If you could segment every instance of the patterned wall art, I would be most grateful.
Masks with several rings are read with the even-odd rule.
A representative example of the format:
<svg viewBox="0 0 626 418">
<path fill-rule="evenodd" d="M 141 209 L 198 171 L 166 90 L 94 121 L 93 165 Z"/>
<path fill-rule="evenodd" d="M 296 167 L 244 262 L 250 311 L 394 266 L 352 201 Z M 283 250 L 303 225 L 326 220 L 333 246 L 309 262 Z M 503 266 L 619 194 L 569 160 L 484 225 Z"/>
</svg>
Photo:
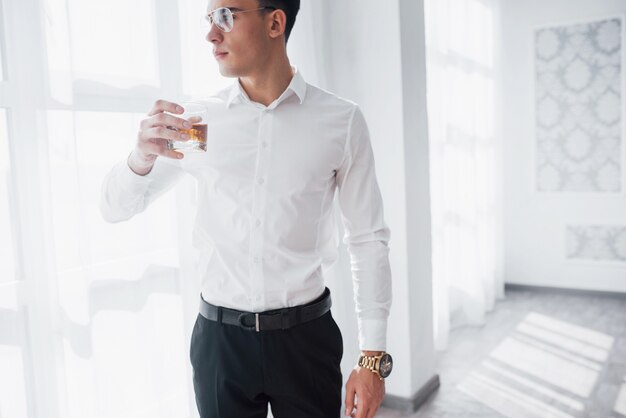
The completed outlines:
<svg viewBox="0 0 626 418">
<path fill-rule="evenodd" d="M 622 191 L 623 150 L 622 125 L 622 19 L 618 17 L 579 24 L 535 29 L 535 95 L 536 187 L 538 191 L 561 192 L 590 192 L 613 193 Z"/>
<path fill-rule="evenodd" d="M 576 260 L 585 260 L 626 262 L 626 226 L 579 225 L 568 225 L 566 228 L 566 243 L 567 259 Z"/>
</svg>

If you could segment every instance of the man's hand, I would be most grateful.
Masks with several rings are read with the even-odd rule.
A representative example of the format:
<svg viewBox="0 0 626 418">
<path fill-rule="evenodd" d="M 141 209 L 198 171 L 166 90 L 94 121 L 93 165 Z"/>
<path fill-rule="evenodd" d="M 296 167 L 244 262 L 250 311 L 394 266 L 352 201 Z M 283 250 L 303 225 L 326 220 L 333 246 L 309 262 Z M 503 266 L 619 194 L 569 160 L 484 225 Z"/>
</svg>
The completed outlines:
<svg viewBox="0 0 626 418">
<path fill-rule="evenodd" d="M 128 165 L 136 174 L 145 175 L 151 170 L 157 157 L 160 156 L 177 159 L 184 158 L 182 153 L 167 149 L 168 140 L 186 140 L 190 138 L 187 133 L 178 131 L 184 131 L 190 128 L 194 121 L 192 117 L 188 120 L 171 115 L 174 114 L 180 114 L 184 111 L 183 107 L 175 103 L 160 99 L 155 102 L 152 109 L 148 112 L 149 117 L 141 121 L 135 148 L 128 158 Z"/>
<path fill-rule="evenodd" d="M 385 393 L 385 385 L 384 380 L 381 380 L 378 375 L 367 369 L 357 366 L 353 370 L 346 384 L 346 397 L 345 402 L 346 408 L 345 415 L 357 418 L 372 418 L 380 407 Z M 366 355 L 376 355 L 381 354 L 378 352 L 362 352 Z"/>
</svg>

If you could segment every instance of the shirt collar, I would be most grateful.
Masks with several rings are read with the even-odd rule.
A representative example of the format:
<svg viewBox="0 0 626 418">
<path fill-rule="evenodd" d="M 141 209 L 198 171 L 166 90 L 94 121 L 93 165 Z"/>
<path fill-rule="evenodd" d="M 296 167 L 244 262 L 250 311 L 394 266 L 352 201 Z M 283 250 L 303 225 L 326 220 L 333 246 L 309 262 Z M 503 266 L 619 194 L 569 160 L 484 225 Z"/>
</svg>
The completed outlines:
<svg viewBox="0 0 626 418">
<path fill-rule="evenodd" d="M 292 92 L 298 96 L 300 104 L 303 103 L 306 93 L 306 83 L 301 73 L 296 66 L 292 66 L 294 74 L 290 83 L 285 91 L 276 101 L 276 105 L 285 99 Z M 226 105 L 229 108 L 233 102 L 237 99 L 241 100 L 242 99 L 250 100 L 244 89 L 241 86 L 239 79 L 237 79 L 231 88 Z"/>
</svg>

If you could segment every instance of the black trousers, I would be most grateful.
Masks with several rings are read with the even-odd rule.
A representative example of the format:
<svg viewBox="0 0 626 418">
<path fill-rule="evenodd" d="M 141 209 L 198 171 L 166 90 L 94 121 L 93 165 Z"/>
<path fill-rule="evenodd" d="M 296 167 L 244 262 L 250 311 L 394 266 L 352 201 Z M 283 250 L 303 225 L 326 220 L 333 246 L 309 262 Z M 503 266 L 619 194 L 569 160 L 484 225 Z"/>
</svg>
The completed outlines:
<svg viewBox="0 0 626 418">
<path fill-rule="evenodd" d="M 199 314 L 193 327 L 190 349 L 190 359 L 193 370 L 193 380 L 196 402 L 201 418 L 267 418 L 269 402 L 274 418 L 337 418 L 341 416 L 341 405 L 342 377 L 340 365 L 343 354 L 343 340 L 340 330 L 329 311 L 321 317 L 284 330 L 271 330 L 258 332 L 233 325 L 211 321 Z"/>
</svg>

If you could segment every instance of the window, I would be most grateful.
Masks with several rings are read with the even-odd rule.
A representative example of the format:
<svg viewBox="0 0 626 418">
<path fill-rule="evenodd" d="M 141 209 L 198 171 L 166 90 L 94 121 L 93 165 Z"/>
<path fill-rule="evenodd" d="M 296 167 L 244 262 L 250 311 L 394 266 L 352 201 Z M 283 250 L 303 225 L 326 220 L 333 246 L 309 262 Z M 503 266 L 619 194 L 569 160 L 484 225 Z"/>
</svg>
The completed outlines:
<svg viewBox="0 0 626 418">
<path fill-rule="evenodd" d="M 0 403 L 3 416 L 12 417 L 27 417 L 28 405 L 27 388 L 26 383 L 27 379 L 25 375 L 27 360 L 24 328 L 23 311 L 14 310 L 15 306 L 8 306 L 7 302 L 10 298 L 3 297 L 0 307 L 4 312 L 11 312 L 11 315 L 5 314 L 0 318 L 4 319 L 1 329 L 2 333 L 0 340 L 0 376 Z M 13 292 L 5 289 L 0 294 L 6 296 Z"/>
<path fill-rule="evenodd" d="M 194 274 L 184 274 L 181 260 L 193 252 L 179 252 L 179 242 L 191 243 L 190 224 L 195 184 L 188 177 L 180 186 L 155 200 L 148 209 L 127 222 L 107 224 L 98 210 L 102 180 L 111 168 L 133 149 L 139 124 L 158 97 L 180 102 L 212 93 L 232 81 L 220 77 L 213 63 L 211 48 L 202 35 L 182 22 L 195 19 L 198 31 L 204 11 L 183 0 L 179 11 L 175 2 L 148 0 L 123 1 L 67 0 L 21 0 L 6 7 L 3 21 L 42 23 L 40 30 L 27 31 L 23 26 L 0 24 L 0 61 L 26 76 L 0 84 L 0 415 L 15 417 L 119 417 L 192 416 L 195 410 L 187 346 L 197 310 L 198 294 Z M 15 48 L 2 49 L 2 39 L 19 39 Z M 11 54 L 18 48 L 29 53 Z"/>
<path fill-rule="evenodd" d="M 181 56 L 183 64 L 183 90 L 185 94 L 194 97 L 204 96 L 232 83 L 233 79 L 222 77 L 219 73 L 218 66 L 213 56 L 213 46 L 205 39 L 209 29 L 203 21 L 207 11 L 207 2 L 183 0 L 179 0 L 179 10 L 181 45 Z"/>
<path fill-rule="evenodd" d="M 176 220 L 176 195 L 171 192 L 161 197 L 146 210 L 128 222 L 109 224 L 102 219 L 98 206 L 102 179 L 115 163 L 131 149 L 142 114 L 129 112 L 52 110 L 47 112 L 51 211 L 54 233 L 54 242 L 59 309 L 67 315 L 64 320 L 68 326 L 62 332 L 63 346 L 62 350 L 64 381 L 62 392 L 69 408 L 79 417 L 84 409 L 98 407 L 98 415 L 104 417 L 132 416 L 141 417 L 157 416 L 165 411 L 184 411 L 190 389 L 185 375 L 186 353 L 178 269 L 179 265 Z"/>
<path fill-rule="evenodd" d="M 17 279 L 16 274 L 15 251 L 14 239 L 17 235 L 13 229 L 14 225 L 12 221 L 12 209 L 11 205 L 14 200 L 12 197 L 12 190 L 11 183 L 12 179 L 9 155 L 10 151 L 8 141 L 7 118 L 5 109 L 0 109 L 0 231 L 4 231 L 0 235 L 0 283 L 13 281 Z"/>
<path fill-rule="evenodd" d="M 90 281 L 110 275 L 125 279 L 136 276 L 141 273 L 137 268 L 143 268 L 152 261 L 177 267 L 177 251 L 174 194 L 168 193 L 160 198 L 145 212 L 136 216 L 131 222 L 108 224 L 102 218 L 97 205 L 100 197 L 100 187 L 102 180 L 113 164 L 126 154 L 119 151 L 131 150 L 142 115 L 136 113 L 78 111 L 49 111 L 47 115 L 48 127 L 50 179 L 53 225 L 54 223 L 57 271 L 61 274 L 78 268 L 82 265 L 89 266 Z M 111 272 L 109 262 L 118 265 L 115 274 Z M 137 264 L 134 269 L 128 264 L 132 262 Z"/>
<path fill-rule="evenodd" d="M 118 88 L 127 88 L 140 84 L 159 86 L 159 69 L 155 20 L 155 2 L 151 0 L 109 0 L 105 2 L 94 0 L 68 0 L 69 22 L 69 34 L 71 42 L 72 64 L 75 79 L 94 80 Z"/>
<path fill-rule="evenodd" d="M 10 416 L 20 417 L 26 416 L 27 402 L 25 369 L 26 359 L 24 324 L 24 317 L 18 305 L 17 289 L 18 279 L 16 269 L 14 240 L 17 235 L 13 229 L 12 214 L 12 180 L 9 153 L 7 121 L 7 110 L 0 108 L 0 278 L 0 311 L 6 313 L 0 316 L 0 374 L 0 397 L 1 413 Z"/>
<path fill-rule="evenodd" d="M 4 32 L 4 28 L 5 26 L 4 21 L 3 6 L 0 0 L 0 81 L 4 81 L 4 73 L 5 75 L 3 60 L 4 62 L 4 40 L 6 35 Z"/>
<path fill-rule="evenodd" d="M 498 174 L 496 162 L 496 153 L 500 137 L 497 130 L 498 110 L 496 105 L 497 91 L 495 46 L 497 40 L 498 2 L 493 0 L 425 0 L 427 93 L 430 151 L 431 197 L 433 261 L 433 278 L 435 347 L 439 350 L 446 349 L 448 330 L 462 324 L 480 322 L 497 296 L 493 290 L 502 284 L 496 273 L 496 199 Z"/>
<path fill-rule="evenodd" d="M 0 32 L 0 81 L 3 81 L 4 79 L 4 71 L 3 56 L 2 39 L 2 35 Z M 0 10 L 0 22 L 2 18 L 1 12 Z"/>
</svg>

